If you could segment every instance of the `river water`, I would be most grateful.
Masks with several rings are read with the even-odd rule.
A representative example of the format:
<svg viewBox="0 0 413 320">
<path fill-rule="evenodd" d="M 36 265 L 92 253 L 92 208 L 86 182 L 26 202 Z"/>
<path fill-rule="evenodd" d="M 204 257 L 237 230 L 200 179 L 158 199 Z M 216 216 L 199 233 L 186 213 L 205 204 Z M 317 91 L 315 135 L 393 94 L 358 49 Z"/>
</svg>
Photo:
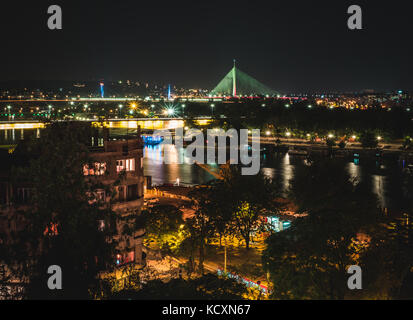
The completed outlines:
<svg viewBox="0 0 413 320">
<path fill-rule="evenodd" d="M 195 165 L 189 164 L 185 154 L 185 149 L 172 146 L 156 145 L 158 146 L 146 146 L 144 150 L 144 167 L 145 175 L 152 176 L 152 183 L 156 185 L 165 184 L 175 184 L 178 178 L 180 183 L 186 185 L 203 184 L 215 178 L 205 170 Z M 387 162 L 372 161 L 361 163 L 359 159 L 355 159 L 352 161 L 348 161 L 342 169 L 348 172 L 350 176 L 370 185 L 373 192 L 377 195 L 379 203 L 383 208 L 400 211 L 404 205 L 404 200 L 402 197 L 402 167 L 397 161 Z M 294 170 L 297 164 L 304 161 L 305 157 L 295 156 L 291 156 L 287 154 L 280 154 L 270 160 L 266 154 L 261 154 L 261 169 L 264 174 L 274 180 L 281 190 L 287 191 L 291 180 L 294 175 Z M 170 164 L 166 164 L 162 161 L 165 146 L 169 150 L 169 154 L 173 161 L 178 161 L 183 164 L 174 163 Z M 210 165 L 211 169 L 216 172 L 219 170 L 218 165 Z"/>
<path fill-rule="evenodd" d="M 156 185 L 167 184 L 175 184 L 178 178 L 181 185 L 193 185 L 205 183 L 214 179 L 212 175 L 205 170 L 196 165 L 190 164 L 185 154 L 185 149 L 172 146 L 157 145 L 155 146 L 145 146 L 144 151 L 144 167 L 145 175 L 152 177 L 152 183 Z M 348 171 L 351 176 L 370 184 L 373 192 L 377 194 L 381 206 L 395 210 L 400 210 L 404 205 L 404 200 L 402 197 L 402 185 L 401 181 L 402 173 L 402 165 L 396 161 L 385 163 L 380 163 L 376 161 L 365 163 L 355 159 L 348 162 L 343 169 Z M 304 161 L 304 157 L 291 156 L 287 154 L 280 154 L 275 157 L 270 157 L 265 154 L 261 154 L 261 169 L 264 174 L 275 180 L 282 190 L 287 190 L 289 185 L 289 181 L 293 178 L 295 165 L 300 162 Z M 39 129 L 13 129 L 13 130 L 0 130 L 0 145 L 10 145 L 15 144 L 26 136 L 29 131 L 37 136 L 41 135 Z M 165 164 L 163 160 L 164 150 L 165 146 L 168 148 L 171 164 Z M 219 169 L 217 165 L 211 165 L 211 169 L 217 172 Z M 178 165 L 176 162 L 183 163 Z"/>
</svg>

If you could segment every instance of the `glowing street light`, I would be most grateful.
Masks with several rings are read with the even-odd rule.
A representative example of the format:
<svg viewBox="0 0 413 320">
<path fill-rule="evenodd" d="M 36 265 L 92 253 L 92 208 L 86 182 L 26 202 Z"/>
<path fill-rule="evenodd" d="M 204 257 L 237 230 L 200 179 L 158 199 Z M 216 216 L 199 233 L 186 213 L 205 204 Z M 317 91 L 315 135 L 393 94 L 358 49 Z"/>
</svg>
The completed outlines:
<svg viewBox="0 0 413 320">
<path fill-rule="evenodd" d="M 287 132 L 286 135 L 288 137 L 292 136 L 291 135 L 291 132 Z"/>
<path fill-rule="evenodd" d="M 271 135 L 271 132 L 270 131 L 266 131 L 266 135 L 269 136 Z"/>
<path fill-rule="evenodd" d="M 211 104 L 211 108 L 212 116 L 214 114 L 214 110 L 215 104 Z"/>
<path fill-rule="evenodd" d="M 382 139 L 381 135 L 380 137 L 379 135 L 377 138 L 378 141 L 381 141 Z"/>
</svg>

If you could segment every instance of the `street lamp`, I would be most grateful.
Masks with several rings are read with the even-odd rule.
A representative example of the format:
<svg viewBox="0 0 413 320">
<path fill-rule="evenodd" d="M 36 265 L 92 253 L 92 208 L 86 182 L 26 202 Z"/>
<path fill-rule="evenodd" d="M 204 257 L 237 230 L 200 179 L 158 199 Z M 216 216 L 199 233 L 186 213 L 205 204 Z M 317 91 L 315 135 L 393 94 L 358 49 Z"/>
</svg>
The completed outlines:
<svg viewBox="0 0 413 320">
<path fill-rule="evenodd" d="M 212 115 L 213 117 L 214 111 L 215 104 L 211 104 L 211 109 Z"/>
</svg>

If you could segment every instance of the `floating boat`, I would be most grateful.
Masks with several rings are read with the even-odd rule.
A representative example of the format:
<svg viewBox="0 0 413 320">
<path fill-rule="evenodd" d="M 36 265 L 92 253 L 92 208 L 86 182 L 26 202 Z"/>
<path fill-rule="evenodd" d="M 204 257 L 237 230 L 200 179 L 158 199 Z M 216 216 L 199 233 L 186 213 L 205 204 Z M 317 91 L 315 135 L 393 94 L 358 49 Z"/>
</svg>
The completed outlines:
<svg viewBox="0 0 413 320">
<path fill-rule="evenodd" d="M 142 139 L 143 139 L 145 145 L 157 145 L 163 142 L 164 138 L 161 136 L 155 136 L 155 137 L 151 135 L 142 135 Z"/>
</svg>

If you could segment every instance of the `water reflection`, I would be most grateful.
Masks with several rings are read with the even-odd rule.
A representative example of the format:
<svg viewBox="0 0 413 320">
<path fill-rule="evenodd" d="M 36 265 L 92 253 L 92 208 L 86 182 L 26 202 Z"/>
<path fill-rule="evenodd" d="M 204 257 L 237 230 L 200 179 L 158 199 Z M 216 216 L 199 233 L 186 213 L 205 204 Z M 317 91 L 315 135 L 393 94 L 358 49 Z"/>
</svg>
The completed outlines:
<svg viewBox="0 0 413 320">
<path fill-rule="evenodd" d="M 189 159 L 186 155 L 185 148 L 177 148 L 172 145 L 163 145 L 149 146 L 145 146 L 144 151 L 144 174 L 152 177 L 152 183 L 156 185 L 167 184 L 174 184 L 179 177 L 180 184 L 185 185 L 193 185 L 206 183 L 214 179 L 214 177 L 203 169 L 195 165 L 189 164 Z M 163 160 L 164 156 L 168 162 L 167 164 Z"/>
<path fill-rule="evenodd" d="M 144 149 L 144 169 L 145 175 L 152 176 L 152 180 L 154 184 L 174 184 L 179 177 L 182 184 L 193 185 L 206 183 L 214 179 L 212 175 L 196 165 L 192 165 L 188 156 L 185 148 L 177 148 L 172 145 L 167 145 L 162 144 L 154 146 L 146 146 Z M 357 157 L 352 161 L 347 163 L 344 168 L 349 174 L 351 178 L 371 185 L 371 189 L 378 197 L 379 204 L 384 207 L 391 208 L 400 208 L 405 205 L 404 202 L 402 187 L 402 173 L 396 161 L 393 163 L 384 165 L 378 162 L 365 163 Z M 302 157 L 290 156 L 287 154 L 282 154 L 272 157 L 262 154 L 262 172 L 267 176 L 273 179 L 276 185 L 286 194 L 294 175 L 295 166 L 306 159 Z M 19 140 L 31 136 L 40 137 L 41 133 L 41 128 L 25 129 L 14 129 L 8 129 L 0 130 L 0 145 L 10 145 L 17 144 Z M 113 129 L 114 133 L 125 134 L 127 130 Z M 215 164 L 210 166 L 214 171 L 218 171 L 219 167 Z M 130 129 L 128 133 L 132 133 Z"/>
</svg>

